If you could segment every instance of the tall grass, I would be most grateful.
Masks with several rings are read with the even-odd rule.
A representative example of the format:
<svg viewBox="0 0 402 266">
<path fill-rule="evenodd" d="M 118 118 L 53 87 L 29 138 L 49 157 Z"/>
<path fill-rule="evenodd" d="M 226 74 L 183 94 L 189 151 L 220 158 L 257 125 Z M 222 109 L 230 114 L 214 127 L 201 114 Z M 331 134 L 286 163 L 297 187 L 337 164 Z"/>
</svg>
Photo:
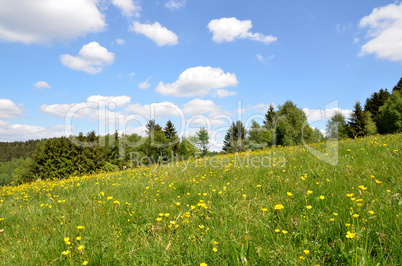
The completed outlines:
<svg viewBox="0 0 402 266">
<path fill-rule="evenodd" d="M 158 265 L 199 265 L 203 263 L 210 265 L 270 265 L 277 264 L 316 265 L 363 264 L 402 265 L 401 221 L 402 209 L 401 189 L 402 185 L 402 134 L 343 141 L 338 148 L 339 162 L 335 167 L 316 158 L 302 146 L 292 147 L 281 147 L 235 155 L 217 156 L 213 158 L 172 163 L 168 165 L 58 180 L 40 181 L 15 187 L 0 187 L 0 229 L 5 229 L 0 235 L 0 263 L 7 265 L 117 265 L 149 264 Z M 324 152 L 326 145 L 322 143 L 314 147 Z"/>
</svg>

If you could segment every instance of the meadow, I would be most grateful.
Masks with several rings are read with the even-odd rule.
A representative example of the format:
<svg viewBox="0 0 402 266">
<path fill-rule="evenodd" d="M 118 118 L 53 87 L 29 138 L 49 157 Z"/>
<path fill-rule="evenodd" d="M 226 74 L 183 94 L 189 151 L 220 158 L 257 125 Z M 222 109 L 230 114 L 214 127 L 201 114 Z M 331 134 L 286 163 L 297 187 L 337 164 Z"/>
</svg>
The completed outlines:
<svg viewBox="0 0 402 266">
<path fill-rule="evenodd" d="M 58 180 L 36 181 L 28 184 L 0 187 L 0 263 L 6 265 L 243 265 L 402 265 L 402 196 L 402 134 L 395 134 L 340 141 L 338 153 L 338 163 L 335 167 L 316 157 L 303 146 L 270 148 L 259 151 L 224 155 L 110 173 L 103 173 Z M 311 145 L 325 155 L 326 143 Z"/>
</svg>

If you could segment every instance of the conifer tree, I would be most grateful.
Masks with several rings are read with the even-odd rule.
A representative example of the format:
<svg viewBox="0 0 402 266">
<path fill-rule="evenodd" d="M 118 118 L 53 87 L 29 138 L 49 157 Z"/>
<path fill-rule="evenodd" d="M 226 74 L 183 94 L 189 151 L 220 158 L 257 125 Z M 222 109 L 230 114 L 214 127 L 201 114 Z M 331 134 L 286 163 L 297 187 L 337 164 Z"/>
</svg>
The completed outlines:
<svg viewBox="0 0 402 266">
<path fill-rule="evenodd" d="M 207 130 L 205 129 L 207 128 L 202 127 L 197 133 L 197 142 L 199 147 L 202 152 L 203 155 L 207 155 L 206 154 L 208 150 L 209 140 L 209 135 Z"/>
<path fill-rule="evenodd" d="M 402 92 L 402 78 L 400 78 L 400 79 L 396 86 L 394 86 L 393 91 L 393 92 L 396 91 Z"/>
<path fill-rule="evenodd" d="M 247 132 L 242 122 L 240 120 L 235 123 L 233 121 L 224 139 L 224 144 L 222 149 L 227 153 L 233 153 L 237 152 L 244 151 L 246 146 L 246 136 Z"/>
<path fill-rule="evenodd" d="M 363 110 L 359 101 L 357 101 L 351 114 L 351 117 L 348 122 L 348 130 L 350 138 L 361 137 L 365 135 L 365 125 L 366 127 L 365 121 L 364 114 Z"/>
<path fill-rule="evenodd" d="M 273 129 L 275 126 L 275 120 L 277 113 L 274 109 L 274 105 L 272 104 L 270 104 L 269 108 L 266 114 L 265 113 L 264 125 L 268 130 L 271 129 Z"/>
</svg>

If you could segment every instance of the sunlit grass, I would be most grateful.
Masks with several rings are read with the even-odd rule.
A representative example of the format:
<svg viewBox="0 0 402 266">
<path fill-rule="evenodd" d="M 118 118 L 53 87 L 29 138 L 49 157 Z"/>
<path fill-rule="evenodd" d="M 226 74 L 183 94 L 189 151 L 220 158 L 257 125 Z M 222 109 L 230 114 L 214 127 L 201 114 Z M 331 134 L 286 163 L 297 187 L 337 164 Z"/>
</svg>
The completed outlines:
<svg viewBox="0 0 402 266">
<path fill-rule="evenodd" d="M 286 264 L 326 265 L 331 264 L 400 264 L 402 260 L 401 227 L 402 204 L 401 191 L 402 155 L 402 134 L 356 139 L 340 142 L 338 165 L 332 166 L 315 157 L 303 147 L 279 147 L 262 151 L 215 157 L 208 159 L 125 171 L 70 178 L 63 180 L 38 181 L 16 187 L 0 187 L 0 231 L 0 263 L 7 265 L 49 265 L 72 264 L 76 265 L 135 264 L 157 264 L 220 265 L 259 264 L 263 265 Z M 325 144 L 319 144 L 315 149 L 325 152 Z"/>
</svg>

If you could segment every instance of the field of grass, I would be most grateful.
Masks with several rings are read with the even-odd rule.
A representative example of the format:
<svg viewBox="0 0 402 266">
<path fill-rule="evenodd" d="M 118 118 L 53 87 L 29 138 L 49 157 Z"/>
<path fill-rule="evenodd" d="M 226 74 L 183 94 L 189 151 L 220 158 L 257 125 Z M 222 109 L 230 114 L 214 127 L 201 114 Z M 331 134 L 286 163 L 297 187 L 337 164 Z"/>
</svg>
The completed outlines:
<svg viewBox="0 0 402 266">
<path fill-rule="evenodd" d="M 262 151 L 215 157 L 121 172 L 69 178 L 64 180 L 39 181 L 15 187 L 0 187 L 0 232 L 0 263 L 6 265 L 149 265 L 274 265 L 278 264 L 313 265 L 367 264 L 402 265 L 402 196 L 402 134 L 394 134 L 339 142 L 339 163 L 333 166 L 315 157 L 304 147 L 278 147 Z M 325 153 L 326 143 L 312 146 Z"/>
</svg>

